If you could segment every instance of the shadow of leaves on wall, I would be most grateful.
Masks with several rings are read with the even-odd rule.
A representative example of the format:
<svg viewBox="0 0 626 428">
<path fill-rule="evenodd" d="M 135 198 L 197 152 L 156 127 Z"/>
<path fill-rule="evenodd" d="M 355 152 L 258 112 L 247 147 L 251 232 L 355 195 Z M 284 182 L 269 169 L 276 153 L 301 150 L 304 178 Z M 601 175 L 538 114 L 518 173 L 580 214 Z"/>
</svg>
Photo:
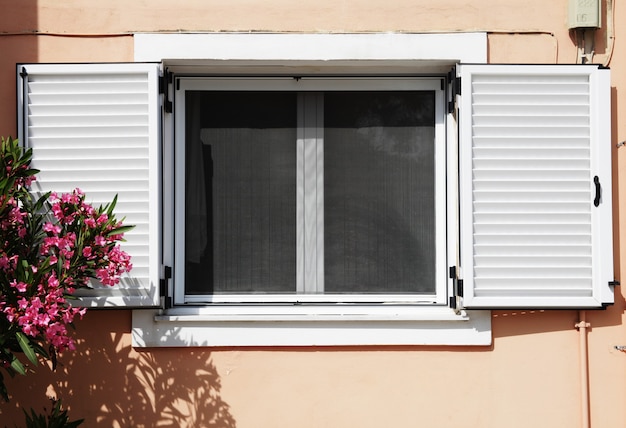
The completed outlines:
<svg viewBox="0 0 626 428">
<path fill-rule="evenodd" d="M 228 428 L 237 426 L 228 406 L 220 397 L 221 383 L 210 352 L 201 348 L 165 348 L 142 351 L 131 347 L 129 333 L 130 315 L 122 311 L 94 312 L 76 325 L 80 334 L 77 343 L 77 350 L 63 355 L 56 373 L 39 366 L 37 373 L 14 379 L 8 386 L 13 397 L 10 403 L 0 405 L 0 409 L 8 409 L 1 418 L 10 426 L 21 423 L 23 419 L 21 408 L 41 410 L 46 404 L 46 394 L 61 398 L 72 419 L 85 418 L 85 427 L 205 427 Z M 120 325 L 119 317 L 127 319 L 126 329 Z"/>
</svg>

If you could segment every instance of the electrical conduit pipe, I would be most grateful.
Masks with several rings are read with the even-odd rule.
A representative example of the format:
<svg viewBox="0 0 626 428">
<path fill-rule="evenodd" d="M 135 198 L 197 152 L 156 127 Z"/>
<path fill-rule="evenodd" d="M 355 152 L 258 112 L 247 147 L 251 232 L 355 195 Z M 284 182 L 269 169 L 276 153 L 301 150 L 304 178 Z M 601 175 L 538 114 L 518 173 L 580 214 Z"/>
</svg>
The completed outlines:
<svg viewBox="0 0 626 428">
<path fill-rule="evenodd" d="M 579 332 L 579 352 L 580 356 L 579 360 L 580 368 L 581 392 L 581 428 L 590 428 L 590 403 L 589 380 L 588 346 L 587 335 L 587 329 L 591 326 L 586 320 L 586 311 L 582 310 L 579 313 L 579 322 L 575 326 Z"/>
</svg>

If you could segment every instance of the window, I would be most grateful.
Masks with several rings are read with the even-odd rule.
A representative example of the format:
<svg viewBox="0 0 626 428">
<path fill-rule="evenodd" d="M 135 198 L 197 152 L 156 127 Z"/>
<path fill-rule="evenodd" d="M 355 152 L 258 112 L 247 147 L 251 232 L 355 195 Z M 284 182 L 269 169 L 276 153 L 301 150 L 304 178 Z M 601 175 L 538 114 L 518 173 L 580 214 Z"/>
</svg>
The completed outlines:
<svg viewBox="0 0 626 428">
<path fill-rule="evenodd" d="M 164 43 L 170 35 L 136 35 L 138 59 L 157 61 L 153 64 L 31 64 L 18 66 L 19 139 L 34 149 L 33 166 L 41 170 L 36 189 L 64 191 L 79 186 L 99 204 L 119 194 L 118 210 L 137 228 L 128 234 L 127 248 L 137 269 L 116 289 L 98 288 L 84 296 L 84 304 L 105 307 L 150 307 L 133 311 L 133 341 L 138 346 L 227 346 L 435 344 L 440 345 L 489 344 L 491 308 L 600 308 L 613 302 L 609 71 L 594 66 L 464 65 L 456 62 L 485 62 L 485 35 L 218 35 L 180 35 L 176 44 Z M 158 81 L 171 71 L 173 79 Z M 474 56 L 474 44 L 483 43 Z"/>
<path fill-rule="evenodd" d="M 361 77 L 204 78 L 175 76 L 176 158 L 181 160 L 177 167 L 176 217 L 183 219 L 175 233 L 179 239 L 176 266 L 182 266 L 175 281 L 176 303 L 292 301 L 307 302 L 445 302 L 446 271 L 445 190 L 445 134 L 443 78 Z"/>
</svg>

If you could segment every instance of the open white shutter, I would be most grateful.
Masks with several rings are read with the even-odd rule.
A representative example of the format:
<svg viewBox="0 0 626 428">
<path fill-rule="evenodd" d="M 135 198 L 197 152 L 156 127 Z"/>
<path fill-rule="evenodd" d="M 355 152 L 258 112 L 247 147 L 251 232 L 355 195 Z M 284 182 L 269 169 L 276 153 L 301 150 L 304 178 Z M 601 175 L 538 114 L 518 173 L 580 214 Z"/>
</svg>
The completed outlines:
<svg viewBox="0 0 626 428">
<path fill-rule="evenodd" d="M 19 139 L 24 145 L 33 149 L 32 167 L 41 170 L 33 187 L 36 192 L 69 192 L 78 187 L 85 192 L 87 201 L 96 206 L 109 202 L 118 194 L 118 200 L 115 211 L 119 219 L 125 217 L 125 224 L 135 225 L 134 229 L 126 234 L 122 247 L 132 258 L 133 270 L 114 288 L 94 284 L 94 290 L 80 291 L 82 305 L 100 307 L 134 307 L 158 305 L 160 222 L 160 115 L 158 86 L 159 64 L 34 64 L 18 66 Z"/>
<path fill-rule="evenodd" d="M 468 308 L 593 308 L 613 303 L 613 292 L 609 282 L 613 281 L 613 244 L 612 240 L 610 71 L 593 65 L 552 66 L 526 65 L 460 65 L 457 74 L 461 78 L 459 148 L 460 163 L 461 269 L 464 285 L 463 305 Z M 597 176 L 599 195 L 594 180 Z"/>
</svg>

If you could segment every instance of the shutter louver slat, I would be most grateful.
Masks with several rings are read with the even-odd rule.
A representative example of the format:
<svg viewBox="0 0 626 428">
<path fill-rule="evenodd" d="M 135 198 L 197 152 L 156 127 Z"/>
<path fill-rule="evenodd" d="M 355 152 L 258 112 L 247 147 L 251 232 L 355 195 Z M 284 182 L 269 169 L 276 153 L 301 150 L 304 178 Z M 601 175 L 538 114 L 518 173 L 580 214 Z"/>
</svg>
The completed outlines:
<svg viewBox="0 0 626 428">
<path fill-rule="evenodd" d="M 95 290 L 83 293 L 83 303 L 89 306 L 133 307 L 158 305 L 159 245 L 158 167 L 159 147 L 157 65 L 138 64 L 48 65 L 25 65 L 28 75 L 22 82 L 22 128 L 26 133 L 19 138 L 33 150 L 32 166 L 41 170 L 32 190 L 40 192 L 68 192 L 78 187 L 86 193 L 87 201 L 96 206 L 110 202 L 118 194 L 115 215 L 136 227 L 126 235 L 121 247 L 132 256 L 133 270 L 114 288 L 101 286 L 92 281 Z"/>
<path fill-rule="evenodd" d="M 605 262 L 601 268 L 597 260 L 601 253 L 612 255 L 612 242 L 598 226 L 600 217 L 610 215 L 610 162 L 607 171 L 598 171 L 599 162 L 605 162 L 610 139 L 599 139 L 611 131 L 608 119 L 600 117 L 594 91 L 603 90 L 594 79 L 597 67 L 571 67 L 567 69 L 547 66 L 487 66 L 461 66 L 462 89 L 460 147 L 461 171 L 461 258 L 465 286 L 464 305 L 469 308 L 502 307 L 548 308 L 553 307 L 602 307 L 610 293 L 603 283 L 612 272 Z M 593 177 L 603 173 L 605 206 L 595 211 L 592 202 L 594 198 Z"/>
</svg>

